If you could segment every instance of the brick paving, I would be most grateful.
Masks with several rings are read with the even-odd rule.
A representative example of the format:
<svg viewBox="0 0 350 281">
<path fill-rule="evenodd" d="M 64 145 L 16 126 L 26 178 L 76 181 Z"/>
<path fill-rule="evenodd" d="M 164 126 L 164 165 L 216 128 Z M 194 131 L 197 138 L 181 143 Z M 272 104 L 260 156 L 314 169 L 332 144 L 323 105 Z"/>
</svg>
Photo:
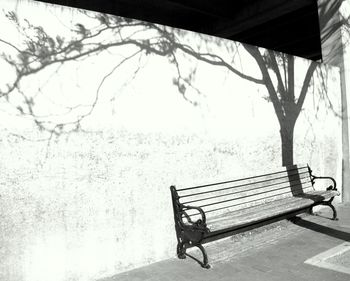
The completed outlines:
<svg viewBox="0 0 350 281">
<path fill-rule="evenodd" d="M 302 215 L 295 224 L 286 220 L 251 231 L 211 243 L 205 245 L 212 268 L 208 270 L 202 268 L 193 260 L 189 258 L 182 260 L 174 258 L 163 261 L 96 281 L 154 281 L 181 280 L 202 281 L 210 280 L 221 281 L 229 280 L 270 281 L 278 280 L 293 281 L 297 280 L 314 281 L 346 281 L 350 280 L 350 275 L 332 270 L 321 268 L 303 263 L 308 259 L 338 245 L 350 240 L 350 204 L 337 205 L 339 220 L 334 222 L 326 217 L 331 217 L 331 213 L 328 208 L 324 208 L 314 216 Z M 198 251 L 191 252 L 198 256 Z"/>
</svg>

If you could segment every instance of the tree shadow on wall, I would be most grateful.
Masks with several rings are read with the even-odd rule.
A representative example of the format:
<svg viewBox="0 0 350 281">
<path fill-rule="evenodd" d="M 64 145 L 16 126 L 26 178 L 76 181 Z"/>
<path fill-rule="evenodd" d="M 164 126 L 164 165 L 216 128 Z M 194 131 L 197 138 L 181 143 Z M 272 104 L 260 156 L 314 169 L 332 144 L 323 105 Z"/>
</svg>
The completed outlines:
<svg viewBox="0 0 350 281">
<path fill-rule="evenodd" d="M 140 63 L 143 56 L 161 56 L 175 68 L 175 74 L 171 83 L 178 89 L 178 93 L 187 101 L 195 106 L 199 103 L 188 93 L 189 89 L 201 96 L 201 92 L 195 85 L 196 67 L 182 65 L 181 58 L 185 57 L 189 59 L 209 64 L 215 67 L 224 68 L 231 74 L 256 84 L 263 85 L 268 93 L 267 101 L 271 102 L 280 127 L 279 133 L 281 142 L 282 160 L 282 166 L 294 164 L 294 130 L 296 122 L 302 110 L 305 98 L 314 80 L 315 73 L 320 73 L 319 77 L 323 80 L 322 70 L 317 62 L 309 61 L 302 82 L 300 89 L 296 86 L 296 74 L 300 72 L 295 63 L 295 57 L 285 54 L 223 39 L 197 34 L 199 41 L 192 43 L 188 40 L 192 33 L 178 29 L 132 19 L 93 12 L 81 11 L 81 15 L 94 23 L 77 22 L 70 27 L 71 32 L 66 35 L 51 35 L 43 27 L 34 25 L 25 19 L 20 19 L 14 11 L 6 12 L 6 17 L 16 28 L 22 40 L 18 46 L 0 37 L 0 43 L 12 50 L 11 54 L 2 53 L 2 59 L 15 71 L 14 80 L 8 82 L 5 88 L 0 89 L 0 99 L 13 103 L 19 115 L 31 120 L 39 130 L 49 133 L 50 138 L 64 133 L 81 130 L 81 121 L 92 114 L 100 99 L 101 89 L 104 83 L 125 64 L 135 64 L 134 77 L 141 70 Z M 38 95 L 29 94 L 22 86 L 23 80 L 38 74 L 52 66 L 56 66 L 85 60 L 93 56 L 113 50 L 126 47 L 130 50 L 121 59 L 117 57 L 113 68 L 105 73 L 96 90 L 95 98 L 89 104 L 83 103 L 74 107 L 66 108 L 67 112 L 59 120 L 40 115 L 37 103 Z M 246 61 L 254 61 L 259 72 L 252 75 L 245 73 L 241 70 L 240 59 L 251 57 Z M 212 49 L 214 45 L 226 50 L 228 57 L 220 56 Z M 325 94 L 320 98 L 327 98 Z"/>
</svg>

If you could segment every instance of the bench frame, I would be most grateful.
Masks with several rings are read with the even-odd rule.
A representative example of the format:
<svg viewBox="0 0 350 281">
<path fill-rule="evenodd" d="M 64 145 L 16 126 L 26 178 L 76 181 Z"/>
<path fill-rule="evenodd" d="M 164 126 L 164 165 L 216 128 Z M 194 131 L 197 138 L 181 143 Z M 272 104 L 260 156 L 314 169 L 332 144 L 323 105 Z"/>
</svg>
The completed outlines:
<svg viewBox="0 0 350 281">
<path fill-rule="evenodd" d="M 327 200 L 316 202 L 312 205 L 270 217 L 266 219 L 260 220 L 237 227 L 233 225 L 229 228 L 223 229 L 212 234 L 206 224 L 206 215 L 202 208 L 194 206 L 185 205 L 179 202 L 180 197 L 174 185 L 170 186 L 174 215 L 175 227 L 177 239 L 177 257 L 184 260 L 188 256 L 196 261 L 204 268 L 210 268 L 208 261 L 208 256 L 202 244 L 230 236 L 231 235 L 240 233 L 284 219 L 292 218 L 301 213 L 308 213 L 313 214 L 313 207 L 320 205 L 329 206 L 333 212 L 332 220 L 337 220 L 337 213 L 335 208 L 332 203 L 334 196 Z M 326 189 L 337 191 L 335 178 L 329 177 L 324 177 L 314 176 L 309 166 L 307 166 L 311 181 L 313 187 L 315 182 L 317 179 L 327 180 L 331 180 L 332 184 Z M 198 247 L 203 254 L 203 261 L 201 261 L 186 252 L 187 248 Z M 192 209 L 196 210 L 200 213 L 201 218 L 193 222 L 186 211 Z M 183 221 L 183 216 L 185 216 L 188 222 L 185 224 Z"/>
</svg>

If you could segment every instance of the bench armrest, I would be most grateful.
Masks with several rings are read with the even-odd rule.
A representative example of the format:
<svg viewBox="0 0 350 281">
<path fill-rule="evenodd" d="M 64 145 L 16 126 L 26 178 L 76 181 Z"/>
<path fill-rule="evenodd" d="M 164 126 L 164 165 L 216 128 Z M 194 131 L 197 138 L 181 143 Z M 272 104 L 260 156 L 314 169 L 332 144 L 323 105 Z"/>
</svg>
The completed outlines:
<svg viewBox="0 0 350 281">
<path fill-rule="evenodd" d="M 191 227 L 193 227 L 199 230 L 207 229 L 206 224 L 206 216 L 202 208 L 194 206 L 191 206 L 180 204 L 181 209 L 180 214 L 185 216 L 187 220 L 191 225 Z M 195 222 L 194 222 L 187 213 L 186 210 L 197 210 L 201 216 L 202 217 Z"/>
<path fill-rule="evenodd" d="M 322 179 L 331 180 L 333 184 L 334 185 L 330 185 L 327 189 L 328 190 L 332 190 L 337 191 L 336 185 L 337 187 L 335 179 L 331 177 L 323 177 L 313 176 L 312 174 L 312 183 L 316 182 L 314 181 L 318 179 Z"/>
</svg>

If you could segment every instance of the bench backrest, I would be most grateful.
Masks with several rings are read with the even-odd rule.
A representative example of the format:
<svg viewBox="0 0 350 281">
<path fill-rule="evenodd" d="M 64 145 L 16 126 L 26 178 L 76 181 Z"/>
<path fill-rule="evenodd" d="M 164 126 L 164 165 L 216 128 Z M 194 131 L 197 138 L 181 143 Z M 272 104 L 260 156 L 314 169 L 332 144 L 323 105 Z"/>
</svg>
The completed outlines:
<svg viewBox="0 0 350 281">
<path fill-rule="evenodd" d="M 277 172 L 228 181 L 203 185 L 183 188 L 178 189 L 172 188 L 173 205 L 176 213 L 178 203 L 191 206 L 201 207 L 205 213 L 207 217 L 214 216 L 224 212 L 240 210 L 245 208 L 288 197 L 296 196 L 314 190 L 311 178 L 311 171 L 308 165 L 295 165 L 286 167 Z M 196 210 L 188 210 L 187 212 L 191 217 L 191 219 L 195 219 L 200 213 Z"/>
</svg>

